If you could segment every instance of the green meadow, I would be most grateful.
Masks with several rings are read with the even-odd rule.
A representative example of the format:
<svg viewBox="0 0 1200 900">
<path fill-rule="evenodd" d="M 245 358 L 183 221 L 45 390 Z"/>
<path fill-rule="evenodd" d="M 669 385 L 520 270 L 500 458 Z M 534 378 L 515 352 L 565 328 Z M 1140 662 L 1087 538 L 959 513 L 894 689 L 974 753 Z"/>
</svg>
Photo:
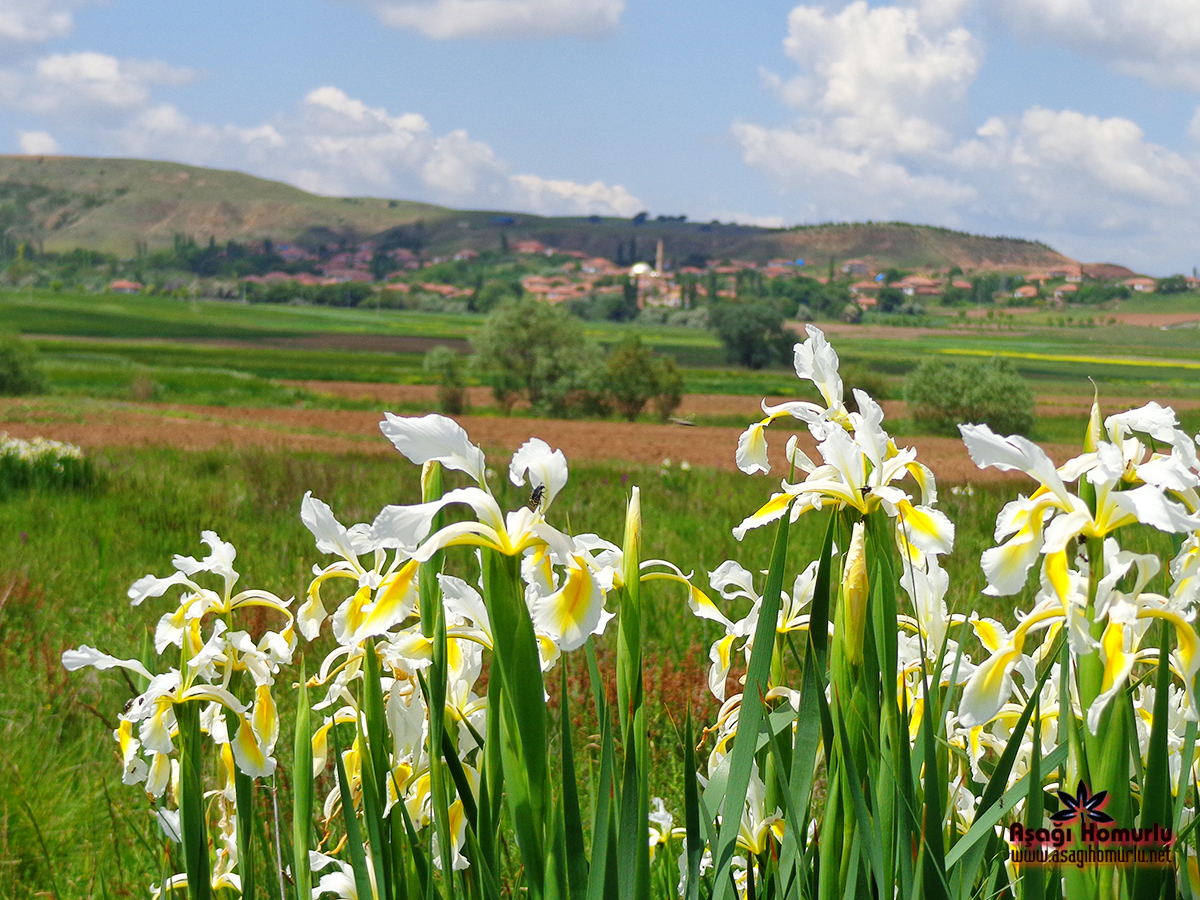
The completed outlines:
<svg viewBox="0 0 1200 900">
<path fill-rule="evenodd" d="M 275 379 L 415 383 L 429 380 L 421 365 L 424 349 L 440 341 L 466 346 L 483 317 L 385 309 L 250 305 L 237 302 L 42 291 L 0 293 L 0 330 L 30 335 L 43 354 L 55 393 L 130 398 L 147 393 L 146 381 L 159 386 L 149 399 L 177 402 L 273 405 L 281 402 L 315 404 L 330 401 L 289 394 L 255 381 Z M 916 322 L 910 317 L 890 316 L 888 324 L 920 324 L 880 340 L 872 329 L 840 330 L 834 341 L 845 366 L 871 371 L 889 398 L 901 398 L 904 375 L 930 354 L 955 359 L 1005 355 L 1042 396 L 1087 396 L 1093 379 L 1105 396 L 1158 396 L 1162 402 L 1200 398 L 1200 342 L 1195 328 L 1160 329 L 1116 324 L 1081 324 L 1105 319 L 1108 310 L 1074 312 L 1074 322 L 1058 324 L 1064 317 L 1041 311 L 995 319 L 960 319 L 958 310 L 934 310 Z M 686 392 L 786 396 L 795 392 L 795 377 L 784 367 L 750 371 L 730 366 L 715 335 L 703 329 L 592 322 L 584 325 L 588 338 L 609 346 L 636 334 L 658 352 L 672 355 L 684 369 Z M 1181 298 L 1138 298 L 1124 302 L 1121 312 L 1191 311 L 1200 301 L 1186 294 Z"/>
</svg>

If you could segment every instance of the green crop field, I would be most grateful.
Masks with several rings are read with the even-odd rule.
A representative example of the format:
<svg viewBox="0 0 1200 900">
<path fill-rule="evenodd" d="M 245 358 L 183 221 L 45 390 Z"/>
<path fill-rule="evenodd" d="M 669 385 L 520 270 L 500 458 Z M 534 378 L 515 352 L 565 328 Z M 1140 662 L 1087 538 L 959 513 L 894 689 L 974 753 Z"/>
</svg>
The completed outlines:
<svg viewBox="0 0 1200 900">
<path fill-rule="evenodd" d="M 435 341 L 468 341 L 482 323 L 482 317 L 397 310 L 349 309 L 312 306 L 266 306 L 214 301 L 193 302 L 151 297 L 46 292 L 0 293 L 0 329 L 36 336 L 41 350 L 65 372 L 89 353 L 148 367 L 227 370 L 265 378 L 406 382 L 428 380 L 421 368 L 421 353 Z M 834 341 L 845 364 L 875 371 L 889 385 L 889 394 L 898 397 L 903 377 L 921 359 L 933 354 L 955 358 L 1006 355 L 1040 394 L 1087 394 L 1091 378 L 1111 396 L 1154 392 L 1166 399 L 1200 397 L 1200 345 L 1192 328 L 1161 329 L 1118 325 L 1061 327 L 1043 324 L 1043 313 L 1013 319 L 1005 331 L 985 327 L 899 330 L 885 339 L 865 328 L 860 335 L 842 328 Z M 586 323 L 588 338 L 610 346 L 635 333 L 658 352 L 672 355 L 685 368 L 686 390 L 699 393 L 786 394 L 792 389 L 791 373 L 784 367 L 753 372 L 728 366 L 717 338 L 708 330 L 612 323 Z M 56 386 L 75 393 L 81 379 L 53 375 Z M 371 339 L 400 341 L 397 351 L 379 349 Z M 1132 312 L 1166 301 L 1128 300 Z M 50 336 L 88 338 L 88 344 L 46 339 Z M 949 316 L 932 323 L 954 323 Z"/>
</svg>

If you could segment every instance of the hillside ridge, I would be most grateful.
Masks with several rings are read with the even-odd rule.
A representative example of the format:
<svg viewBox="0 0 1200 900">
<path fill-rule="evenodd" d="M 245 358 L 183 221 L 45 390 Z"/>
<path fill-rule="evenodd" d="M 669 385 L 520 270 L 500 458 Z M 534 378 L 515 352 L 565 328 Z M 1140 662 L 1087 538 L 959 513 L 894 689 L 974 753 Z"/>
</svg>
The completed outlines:
<svg viewBox="0 0 1200 900">
<path fill-rule="evenodd" d="M 461 210 L 414 201 L 368 197 L 324 197 L 284 183 L 237 172 L 155 160 L 53 156 L 0 156 L 0 231 L 8 243 L 25 242 L 52 252 L 84 248 L 125 256 L 171 246 L 177 234 L 203 241 L 327 243 L 386 238 L 413 246 L 426 255 L 446 255 L 463 249 L 492 250 L 515 241 L 535 240 L 547 246 L 615 259 L 652 261 L 658 240 L 663 240 L 667 257 L 677 265 L 700 259 L 804 259 L 816 270 L 860 258 L 875 267 L 1033 270 L 1075 262 L 1042 243 L 1024 239 L 973 235 L 939 227 L 893 222 L 807 225 L 776 229 L 716 222 L 689 222 L 677 217 L 645 218 L 641 221 L 600 216 L 550 217 L 501 211 Z"/>
</svg>

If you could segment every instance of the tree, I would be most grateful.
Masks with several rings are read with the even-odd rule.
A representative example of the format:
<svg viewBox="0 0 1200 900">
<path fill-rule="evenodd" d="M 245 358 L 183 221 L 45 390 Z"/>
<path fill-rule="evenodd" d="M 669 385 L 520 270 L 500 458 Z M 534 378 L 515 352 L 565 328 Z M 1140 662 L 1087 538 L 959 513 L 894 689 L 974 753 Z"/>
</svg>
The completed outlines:
<svg viewBox="0 0 1200 900">
<path fill-rule="evenodd" d="M 461 415 L 466 407 L 463 356 L 444 345 L 439 345 L 429 349 L 424 358 L 424 370 L 436 378 L 438 385 L 437 396 L 440 411 L 451 415 Z"/>
<path fill-rule="evenodd" d="M 659 418 L 665 422 L 672 416 L 682 401 L 683 377 L 674 359 L 669 356 L 659 356 L 654 359 L 654 372 L 656 383 L 656 391 L 651 401 Z"/>
<path fill-rule="evenodd" d="M 560 310 L 533 299 L 505 300 L 493 310 L 472 342 L 475 352 L 472 364 L 477 374 L 491 386 L 498 404 L 507 411 L 523 396 L 538 413 L 563 416 L 574 412 L 593 412 L 602 409 L 604 367 L 602 350 L 585 339 L 579 321 Z"/>
<path fill-rule="evenodd" d="M 932 359 L 925 360 L 909 375 L 905 385 L 905 398 L 914 419 L 935 431 L 957 435 L 957 425 L 985 423 L 1001 434 L 1028 434 L 1034 424 L 1034 398 L 1028 385 L 1005 358 L 995 357 L 985 361 L 955 365 Z"/>
<path fill-rule="evenodd" d="M 883 312 L 893 312 L 900 308 L 904 303 L 906 299 L 906 295 L 900 289 L 888 286 L 880 289 L 878 296 L 878 307 Z"/>
<path fill-rule="evenodd" d="M 639 337 L 631 337 L 609 352 L 606 367 L 606 382 L 608 391 L 618 412 L 629 421 L 635 421 L 648 402 L 658 393 L 659 388 L 654 355 L 651 349 L 643 344 Z"/>
<path fill-rule="evenodd" d="M 758 369 L 775 361 L 787 362 L 794 344 L 794 336 L 783 330 L 783 316 L 776 306 L 769 303 L 755 302 L 751 303 L 722 303 L 714 305 L 710 312 L 710 324 L 726 347 L 729 359 L 751 369 Z"/>
<path fill-rule="evenodd" d="M 46 384 L 36 349 L 29 343 L 15 336 L 0 336 L 0 395 L 15 396 L 27 394 L 40 393 L 46 390 Z"/>
<path fill-rule="evenodd" d="M 506 298 L 518 298 L 522 296 L 523 290 L 520 280 L 514 277 L 499 277 L 485 280 L 472 295 L 468 302 L 468 309 L 475 312 L 488 312 Z"/>
<path fill-rule="evenodd" d="M 1156 292 L 1161 294 L 1182 293 L 1189 290 L 1186 278 L 1181 274 L 1177 274 L 1156 280 Z"/>
</svg>

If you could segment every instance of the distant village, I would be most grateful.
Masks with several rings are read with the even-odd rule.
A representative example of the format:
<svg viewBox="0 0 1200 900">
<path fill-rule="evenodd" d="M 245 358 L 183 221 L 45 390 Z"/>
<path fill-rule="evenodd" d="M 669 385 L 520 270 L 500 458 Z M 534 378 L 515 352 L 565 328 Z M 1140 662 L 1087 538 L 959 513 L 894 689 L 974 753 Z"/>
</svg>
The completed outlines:
<svg viewBox="0 0 1200 900">
<path fill-rule="evenodd" d="M 985 270 L 973 273 L 955 267 L 908 272 L 882 267 L 868 259 L 809 261 L 802 259 L 772 259 L 765 263 L 742 259 L 706 260 L 704 265 L 688 264 L 675 268 L 665 258 L 664 241 L 657 242 L 655 261 L 620 265 L 609 259 L 574 250 L 554 248 L 536 240 L 515 240 L 504 248 L 524 264 L 519 286 L 524 294 L 552 304 L 636 292 L 636 307 L 689 308 L 713 299 L 740 297 L 740 286 L 750 274 L 761 282 L 802 277 L 826 286 L 835 282 L 845 298 L 865 311 L 889 308 L 880 299 L 898 295 L 911 300 L 936 303 L 969 296 L 977 302 L 985 299 L 1013 304 L 1062 305 L 1070 303 L 1086 284 L 1102 284 L 1131 293 L 1155 293 L 1164 281 L 1141 275 L 1115 264 L 1067 264 L 1039 271 L 1020 272 Z M 281 269 L 238 277 L 243 297 L 247 286 L 258 288 L 292 285 L 307 287 L 359 284 L 386 295 L 432 295 L 448 300 L 471 298 L 480 288 L 445 276 L 447 263 L 481 264 L 499 260 L 495 254 L 464 248 L 451 255 L 426 257 L 406 247 L 380 249 L 368 240 L 347 249 L 331 245 L 316 251 L 289 242 L 252 248 L 252 252 L 265 252 L 282 263 Z M 118 277 L 107 286 L 115 293 L 141 293 L 146 287 L 138 280 Z M 1200 277 L 1178 275 L 1173 290 L 1200 290 Z M 987 275 L 988 297 L 979 297 L 980 275 Z M 222 295 L 231 294 L 226 282 Z"/>
</svg>

